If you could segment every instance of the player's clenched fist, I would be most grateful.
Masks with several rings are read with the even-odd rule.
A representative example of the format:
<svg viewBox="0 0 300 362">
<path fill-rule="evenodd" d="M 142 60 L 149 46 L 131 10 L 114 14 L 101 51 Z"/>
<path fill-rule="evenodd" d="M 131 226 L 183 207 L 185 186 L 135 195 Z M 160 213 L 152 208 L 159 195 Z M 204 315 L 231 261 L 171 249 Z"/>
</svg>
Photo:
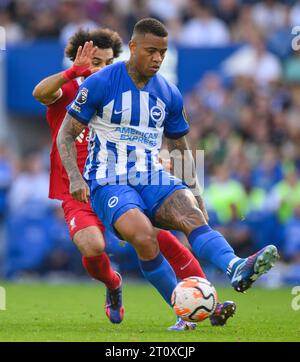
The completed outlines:
<svg viewBox="0 0 300 362">
<path fill-rule="evenodd" d="M 74 198 L 79 201 L 82 202 L 88 203 L 89 201 L 90 193 L 89 188 L 84 180 L 81 178 L 82 179 L 71 180 L 70 183 L 70 193 L 73 197 Z"/>
</svg>

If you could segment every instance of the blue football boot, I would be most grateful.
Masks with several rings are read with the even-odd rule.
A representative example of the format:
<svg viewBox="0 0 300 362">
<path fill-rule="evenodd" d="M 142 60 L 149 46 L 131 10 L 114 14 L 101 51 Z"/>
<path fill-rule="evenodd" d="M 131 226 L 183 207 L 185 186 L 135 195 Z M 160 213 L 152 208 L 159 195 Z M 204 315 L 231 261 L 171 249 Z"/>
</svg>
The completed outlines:
<svg viewBox="0 0 300 362">
<path fill-rule="evenodd" d="M 267 272 L 274 266 L 275 262 L 279 259 L 279 255 L 277 249 L 274 245 L 269 245 L 256 253 L 245 259 L 240 259 L 233 264 L 233 266 L 229 267 L 227 273 L 230 279 L 231 279 L 231 283 L 234 289 L 239 292 L 244 292 L 263 274 Z"/>
</svg>

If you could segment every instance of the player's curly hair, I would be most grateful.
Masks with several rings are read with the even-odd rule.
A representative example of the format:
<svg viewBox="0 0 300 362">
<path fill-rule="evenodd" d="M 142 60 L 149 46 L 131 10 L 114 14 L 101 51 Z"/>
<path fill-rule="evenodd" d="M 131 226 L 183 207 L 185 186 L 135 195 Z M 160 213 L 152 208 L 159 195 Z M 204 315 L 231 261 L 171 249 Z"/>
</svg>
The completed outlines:
<svg viewBox="0 0 300 362">
<path fill-rule="evenodd" d="M 65 49 L 65 54 L 71 61 L 75 61 L 77 51 L 80 46 L 84 46 L 86 41 L 93 41 L 94 45 L 101 49 L 105 49 L 112 48 L 114 58 L 118 57 L 122 51 L 122 42 L 121 38 L 118 33 L 107 28 L 100 28 L 92 31 L 88 31 L 81 29 L 74 34 L 70 39 Z"/>
<path fill-rule="evenodd" d="M 133 31 L 133 35 L 136 34 L 152 34 L 161 37 L 166 37 L 168 36 L 168 32 L 164 24 L 162 23 L 158 20 L 154 18 L 143 18 L 135 24 Z"/>
</svg>

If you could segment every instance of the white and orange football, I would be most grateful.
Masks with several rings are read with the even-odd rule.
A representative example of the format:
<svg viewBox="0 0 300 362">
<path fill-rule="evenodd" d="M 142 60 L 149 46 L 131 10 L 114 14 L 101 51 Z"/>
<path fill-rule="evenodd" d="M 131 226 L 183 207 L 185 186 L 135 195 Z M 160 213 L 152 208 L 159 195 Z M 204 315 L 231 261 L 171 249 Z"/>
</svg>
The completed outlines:
<svg viewBox="0 0 300 362">
<path fill-rule="evenodd" d="M 198 322 L 202 321 L 211 315 L 215 311 L 217 304 L 217 295 L 216 291 L 214 287 L 210 282 L 205 279 L 198 277 L 190 277 L 185 279 L 177 285 L 172 294 L 172 305 L 176 315 L 186 321 L 194 322 Z"/>
</svg>

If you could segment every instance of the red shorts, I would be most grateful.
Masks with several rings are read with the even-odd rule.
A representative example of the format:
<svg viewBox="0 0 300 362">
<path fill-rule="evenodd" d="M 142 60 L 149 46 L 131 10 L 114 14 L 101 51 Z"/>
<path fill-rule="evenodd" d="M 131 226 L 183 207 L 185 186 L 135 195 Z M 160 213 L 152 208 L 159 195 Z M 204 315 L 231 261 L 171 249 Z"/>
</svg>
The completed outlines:
<svg viewBox="0 0 300 362">
<path fill-rule="evenodd" d="M 87 203 L 80 202 L 76 200 L 71 196 L 63 200 L 62 207 L 64 211 L 64 216 L 66 221 L 68 225 L 69 232 L 72 239 L 76 233 L 81 230 L 90 226 L 95 226 L 99 227 L 102 233 L 104 233 L 104 226 L 93 211 L 91 207 L 90 202 L 86 204 Z"/>
</svg>

